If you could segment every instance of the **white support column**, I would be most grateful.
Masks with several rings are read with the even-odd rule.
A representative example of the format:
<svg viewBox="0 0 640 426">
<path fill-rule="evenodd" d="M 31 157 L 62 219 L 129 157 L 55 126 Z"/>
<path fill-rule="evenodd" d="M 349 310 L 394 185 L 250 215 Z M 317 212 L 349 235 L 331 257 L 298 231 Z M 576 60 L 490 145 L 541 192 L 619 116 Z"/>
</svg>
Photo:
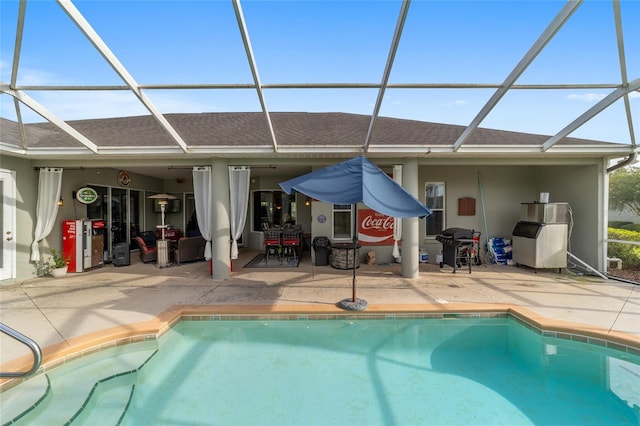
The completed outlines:
<svg viewBox="0 0 640 426">
<path fill-rule="evenodd" d="M 402 221 L 402 236 L 401 249 L 402 259 L 401 268 L 402 276 L 406 278 L 419 278 L 419 218 L 404 218 Z M 411 194 L 419 199 L 418 164 L 416 159 L 408 159 L 404 162 L 403 173 L 403 187 Z"/>
<path fill-rule="evenodd" d="M 230 222 L 229 215 L 230 211 L 229 190 L 229 181 L 228 164 L 226 160 L 214 159 L 212 162 L 212 191 L 211 195 L 212 209 L 211 213 L 212 233 L 212 253 L 213 279 L 227 279 L 230 275 L 230 268 L 231 264 L 230 255 Z"/>
</svg>

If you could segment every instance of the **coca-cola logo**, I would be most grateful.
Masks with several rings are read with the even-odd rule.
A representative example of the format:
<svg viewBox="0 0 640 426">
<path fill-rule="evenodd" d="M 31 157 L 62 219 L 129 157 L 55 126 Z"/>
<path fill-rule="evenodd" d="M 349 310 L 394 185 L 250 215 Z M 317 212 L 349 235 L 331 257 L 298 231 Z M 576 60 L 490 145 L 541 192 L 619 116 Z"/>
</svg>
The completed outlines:
<svg viewBox="0 0 640 426">
<path fill-rule="evenodd" d="M 394 220 L 392 217 L 383 215 L 376 215 L 375 217 L 372 215 L 368 215 L 362 219 L 361 224 L 361 230 L 369 230 L 374 229 L 380 231 L 388 231 L 394 229 Z"/>
<path fill-rule="evenodd" d="M 366 209 L 358 211 L 358 224 L 359 222 L 358 236 L 360 244 L 365 245 L 389 245 L 393 244 L 394 225 L 394 218 L 374 211 L 370 209 Z"/>
</svg>

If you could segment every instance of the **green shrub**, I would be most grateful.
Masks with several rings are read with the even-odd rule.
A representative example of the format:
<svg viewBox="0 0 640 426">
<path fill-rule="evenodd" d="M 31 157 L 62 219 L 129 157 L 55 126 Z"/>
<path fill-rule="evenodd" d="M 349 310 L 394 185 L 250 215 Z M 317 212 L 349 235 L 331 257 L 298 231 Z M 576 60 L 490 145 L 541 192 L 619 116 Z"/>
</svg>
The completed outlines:
<svg viewBox="0 0 640 426">
<path fill-rule="evenodd" d="M 628 244 L 609 242 L 607 256 L 622 259 L 624 269 L 635 269 L 640 268 L 640 246 Z M 608 228 L 608 238 L 616 240 L 633 241 L 640 242 L 640 232 L 636 232 L 631 230 Z"/>
<path fill-rule="evenodd" d="M 625 229 L 626 226 L 632 225 L 635 223 L 628 221 L 609 221 L 608 226 L 610 228 L 621 229 Z"/>
<path fill-rule="evenodd" d="M 620 228 L 626 230 L 627 230 L 635 232 L 640 233 L 640 224 L 628 224 L 630 225 L 625 225 Z"/>
</svg>

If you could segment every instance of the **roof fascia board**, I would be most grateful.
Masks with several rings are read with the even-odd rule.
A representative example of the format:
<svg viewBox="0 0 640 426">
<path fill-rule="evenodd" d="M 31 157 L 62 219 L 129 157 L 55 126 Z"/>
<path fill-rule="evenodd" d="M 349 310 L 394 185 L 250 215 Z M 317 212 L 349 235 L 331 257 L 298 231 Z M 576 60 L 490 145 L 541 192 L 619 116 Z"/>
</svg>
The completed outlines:
<svg viewBox="0 0 640 426">
<path fill-rule="evenodd" d="M 29 159 L 33 159 L 45 157 L 54 159 L 55 158 L 67 158 L 70 156 L 78 157 L 91 156 L 95 156 L 95 153 L 89 151 L 85 149 L 77 148 L 30 148 L 25 150 L 25 154 Z"/>
<path fill-rule="evenodd" d="M 461 157 L 457 156 L 443 157 L 424 157 L 417 159 L 420 166 L 466 165 L 479 167 L 500 165 L 503 166 L 541 166 L 572 165 L 598 164 L 602 161 L 602 157 L 596 157 L 592 156 L 584 157 L 551 157 L 539 156 L 495 157 Z"/>
<path fill-rule="evenodd" d="M 457 153 L 436 153 L 428 154 L 424 152 L 414 153 L 367 153 L 371 158 L 377 161 L 388 162 L 392 158 L 416 158 L 422 166 L 434 166 L 447 164 L 460 166 L 465 165 L 477 167 L 488 165 L 525 166 L 548 165 L 574 165 L 595 164 L 613 158 L 622 158 L 629 153 L 589 154 L 581 153 L 580 157 L 573 154 L 550 155 L 543 153 L 506 153 L 502 155 L 463 154 Z M 33 165 L 50 166 L 54 163 L 58 166 L 105 167 L 113 168 L 116 160 L 118 167 L 157 166 L 175 166 L 175 153 L 151 156 L 147 155 L 143 163 L 117 155 L 103 155 L 97 156 L 87 153 L 76 155 L 72 161 L 68 154 L 57 152 L 44 152 L 40 155 L 26 155 L 24 151 L 15 149 L 3 151 L 0 143 L 0 154 L 9 156 L 25 158 L 34 161 Z M 304 158 L 307 165 L 309 161 L 331 162 L 337 158 L 347 158 L 354 155 L 354 152 L 294 153 L 231 153 L 202 154 L 195 156 L 182 157 L 182 164 L 192 164 L 202 165 L 211 160 L 212 156 L 216 158 L 226 158 L 238 163 L 249 164 L 257 161 L 266 162 L 274 165 L 289 164 L 292 160 L 298 163 Z"/>
<path fill-rule="evenodd" d="M 26 150 L 23 148 L 17 146 L 1 142 L 0 143 L 0 153 L 10 154 L 22 156 L 26 156 L 27 154 Z"/>
<path fill-rule="evenodd" d="M 100 150 L 101 155 L 143 155 L 147 156 L 164 155 L 188 155 L 189 157 L 199 155 L 232 154 L 244 155 L 245 154 L 274 154 L 272 147 L 250 147 L 226 146 L 224 147 L 211 147 L 191 148 L 188 153 L 183 153 L 179 148 L 143 147 L 101 147 Z"/>
<path fill-rule="evenodd" d="M 492 96 L 460 136 L 454 144 L 454 150 L 458 150 L 497 104 L 520 76 L 527 68 L 577 9 L 584 0 L 569 0 L 530 48 L 520 61 L 507 77 L 501 86 Z"/>
<path fill-rule="evenodd" d="M 612 155 L 627 155 L 634 151 L 627 145 L 616 147 L 596 147 L 585 145 L 573 145 L 569 147 L 554 147 L 546 152 L 541 152 L 538 146 L 519 147 L 515 149 L 511 146 L 486 146 L 474 148 L 469 146 L 454 152 L 451 147 L 397 146 L 381 146 L 377 145 L 370 148 L 369 154 L 382 154 L 424 156 L 452 155 L 462 157 L 466 155 L 476 156 L 480 159 L 484 156 L 506 156 L 521 155 L 546 156 L 550 155 L 595 156 L 602 157 Z M 136 155 L 151 156 L 168 156 L 185 155 L 177 148 L 170 148 L 160 149 L 152 147 L 138 148 L 100 148 L 100 156 L 113 158 Z M 27 150 L 8 144 L 0 144 L 0 151 L 27 155 L 34 158 L 42 155 L 61 156 L 84 156 L 92 153 L 84 149 L 72 148 L 31 148 Z M 192 149 L 187 155 L 191 157 L 218 155 L 238 155 L 236 156 L 275 154 L 271 148 L 257 147 L 228 147 Z M 278 154 L 324 155 L 328 156 L 338 154 L 362 154 L 361 148 L 344 146 L 320 147 L 287 146 L 282 148 Z"/>
<path fill-rule="evenodd" d="M 610 154 L 629 154 L 633 152 L 631 145 L 623 145 L 611 147 L 612 146 L 605 146 L 597 147 L 585 145 L 572 145 L 570 146 L 555 146 L 547 151 L 543 151 L 546 153 L 571 153 L 577 155 L 584 153 L 592 153 L 605 155 Z"/>
<path fill-rule="evenodd" d="M 278 145 L 270 115 L 266 103 L 253 51 L 242 9 L 239 0 L 232 0 L 237 22 L 241 35 L 255 86 L 255 88 L 269 131 L 273 146 L 273 150 L 277 152 L 278 150 Z"/>
<path fill-rule="evenodd" d="M 619 87 L 590 108 L 559 132 L 544 143 L 542 147 L 542 151 L 547 151 L 560 140 L 565 137 L 616 101 L 623 96 L 627 96 L 629 92 L 640 89 L 640 78 L 639 78 L 627 84 L 629 85 Z"/>
<path fill-rule="evenodd" d="M 362 147 L 334 146 L 329 147 L 325 146 L 316 146 L 312 148 L 308 147 L 287 146 L 285 147 L 280 147 L 279 153 L 288 154 L 343 154 L 347 153 L 352 154 L 362 154 L 363 152 Z"/>
<path fill-rule="evenodd" d="M 240 147 L 231 146 L 227 147 L 205 148 L 193 148 L 190 152 L 194 154 L 235 154 L 239 155 L 252 154 L 273 154 L 275 153 L 272 147 L 264 148 L 266 147 Z"/>
<path fill-rule="evenodd" d="M 460 154 L 476 154 L 499 155 L 506 155 L 527 153 L 532 154 L 539 154 L 541 151 L 539 145 L 516 146 L 518 147 L 502 145 L 466 146 L 462 149 L 455 151 L 450 147 L 444 147 L 430 146 L 432 147 L 404 145 L 406 146 L 391 145 L 387 146 L 383 145 L 377 145 L 370 147 L 369 153 L 408 153 L 439 154 L 443 153 Z M 630 145 L 612 146 L 571 145 L 571 146 L 554 147 L 549 153 L 570 153 L 575 155 L 592 154 L 604 155 L 611 154 L 630 153 Z"/>
<path fill-rule="evenodd" d="M 188 147 L 182 138 L 159 111 L 146 95 L 139 87 L 134 79 L 115 55 L 83 16 L 70 1 L 57 0 L 58 3 L 80 30 L 88 39 L 119 76 L 120 76 L 134 94 L 151 114 L 182 149 L 184 152 L 188 151 Z"/>
<path fill-rule="evenodd" d="M 462 154 L 471 153 L 494 154 L 529 153 L 541 153 L 539 145 L 521 145 L 517 146 L 509 145 L 467 145 L 460 150 L 454 152 L 451 146 L 403 145 L 387 145 L 377 144 L 371 146 L 371 152 L 414 152 L 423 154 L 436 153 L 458 153 Z M 620 144 L 593 145 L 588 144 L 565 145 L 555 146 L 549 152 L 574 153 L 578 155 L 585 153 L 629 153 L 634 150 L 630 145 Z M 259 146 L 240 146 L 228 145 L 224 146 L 212 146 L 191 148 L 189 154 L 230 153 L 236 153 L 240 155 L 251 153 L 269 154 L 274 152 L 271 147 Z M 281 146 L 279 152 L 286 153 L 321 153 L 362 152 L 362 147 L 346 145 L 333 145 L 329 146 L 323 145 L 312 146 L 298 145 Z M 100 151 L 105 154 L 110 153 L 179 153 L 180 151 L 176 148 L 140 147 L 101 147 Z"/>
<path fill-rule="evenodd" d="M 372 114 L 364 144 L 364 151 L 366 152 L 369 147 L 371 136 L 375 122 L 379 114 L 382 103 L 397 50 L 399 44 L 410 5 L 410 0 L 403 0 L 400 10 L 388 56 L 377 97 Z"/>
<path fill-rule="evenodd" d="M 138 157 L 142 156 L 153 159 L 158 158 L 175 158 L 180 155 L 189 155 L 182 152 L 179 148 L 175 148 L 171 151 L 167 150 L 155 150 L 151 151 L 137 150 L 133 149 L 129 151 L 117 151 L 105 153 L 101 150 L 99 157 L 85 150 L 71 149 L 40 148 L 36 149 L 32 148 L 25 152 L 26 157 L 33 160 L 40 159 L 50 159 L 57 160 L 73 158 L 82 161 L 86 161 L 89 159 L 99 159 L 111 161 L 116 160 L 120 161 L 128 158 L 134 156 Z"/>
</svg>

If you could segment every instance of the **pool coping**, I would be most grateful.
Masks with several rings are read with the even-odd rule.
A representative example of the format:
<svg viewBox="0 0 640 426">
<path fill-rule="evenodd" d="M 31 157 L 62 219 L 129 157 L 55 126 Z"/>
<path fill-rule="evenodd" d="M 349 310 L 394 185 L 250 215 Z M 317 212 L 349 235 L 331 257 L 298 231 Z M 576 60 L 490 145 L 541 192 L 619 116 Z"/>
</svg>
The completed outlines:
<svg viewBox="0 0 640 426">
<path fill-rule="evenodd" d="M 76 337 L 47 347 L 42 350 L 42 365 L 35 374 L 41 373 L 79 358 L 104 350 L 127 344 L 148 340 L 155 340 L 182 319 L 189 320 L 221 320 L 225 319 L 254 320 L 378 319 L 403 318 L 437 318 L 511 316 L 543 335 L 599 345 L 640 355 L 640 337 L 586 324 L 550 319 L 520 306 L 504 304 L 451 303 L 453 304 L 377 305 L 370 305 L 366 311 L 346 311 L 336 306 L 278 305 L 173 305 L 151 320 L 108 328 Z M 0 365 L 1 371 L 26 371 L 32 366 L 33 358 L 30 353 Z M 23 378 L 8 378 L 0 379 L 0 393 L 28 379 L 30 376 Z"/>
</svg>

